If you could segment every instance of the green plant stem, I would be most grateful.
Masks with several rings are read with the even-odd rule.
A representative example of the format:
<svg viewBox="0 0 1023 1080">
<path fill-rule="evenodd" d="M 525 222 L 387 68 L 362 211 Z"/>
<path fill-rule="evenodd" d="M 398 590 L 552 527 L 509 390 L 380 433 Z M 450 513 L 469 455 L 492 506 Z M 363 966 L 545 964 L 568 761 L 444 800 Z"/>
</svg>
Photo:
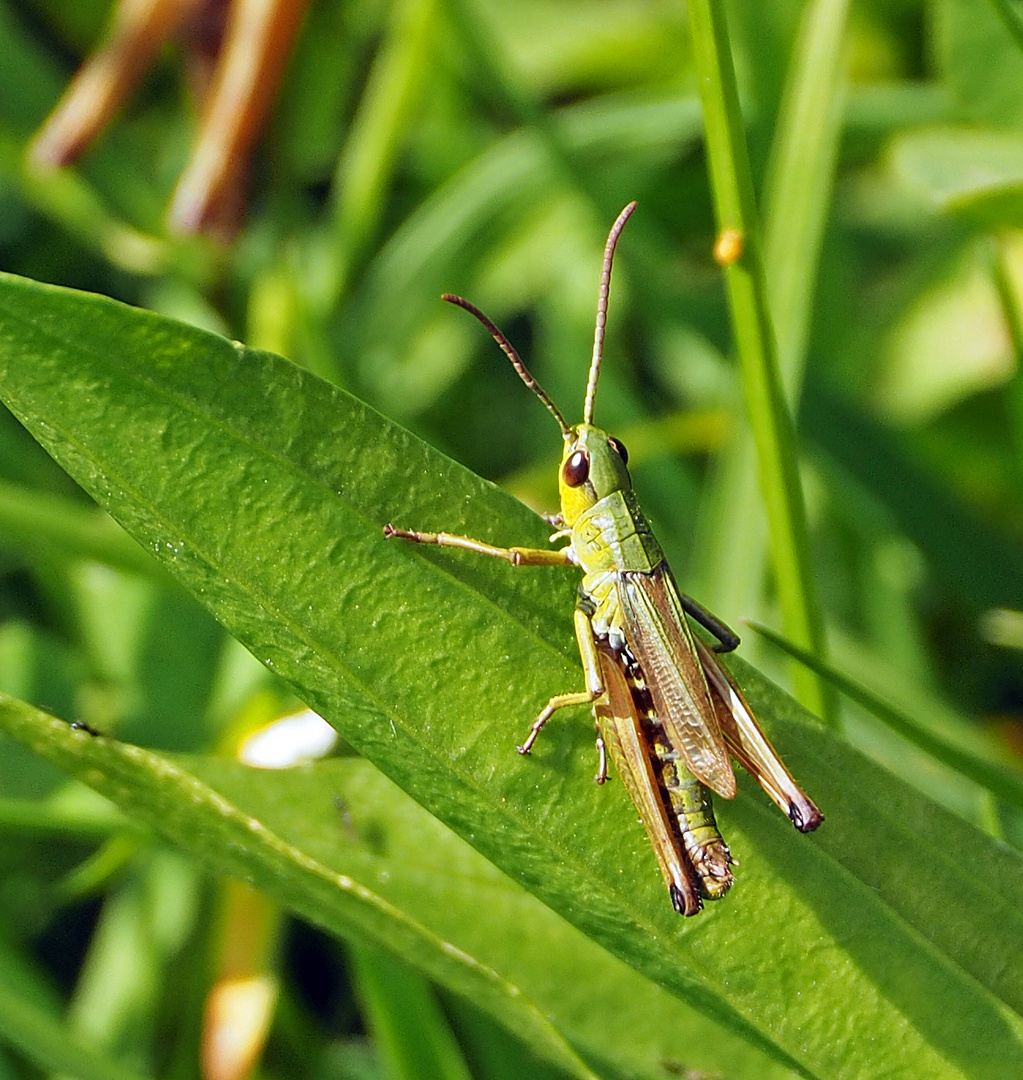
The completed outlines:
<svg viewBox="0 0 1023 1080">
<path fill-rule="evenodd" d="M 334 251 L 329 274 L 320 297 L 321 311 L 330 312 L 346 291 L 353 266 L 363 254 L 382 213 L 381 194 L 388 187 L 402 139 L 407 137 L 410 118 L 429 64 L 436 14 L 435 0 L 404 0 L 392 7 L 387 34 L 377 54 L 347 140 L 342 151 L 332 183 L 332 234 Z"/>
<path fill-rule="evenodd" d="M 764 195 L 764 265 L 777 344 L 779 368 L 789 407 L 794 415 L 800 395 L 821 245 L 833 188 L 845 94 L 842 76 L 848 0 L 812 0 L 805 8 L 789 62 L 785 88 L 770 157 Z M 758 608 L 767 557 L 767 528 L 761 501 L 748 496 L 757 487 L 757 455 L 750 430 L 740 428 L 716 484 L 715 511 L 709 517 L 706 530 L 713 541 L 700 544 L 703 590 L 718 611 L 734 621 Z"/>
<path fill-rule="evenodd" d="M 814 600 L 809 563 L 809 542 L 792 425 L 785 403 L 777 361 L 777 348 L 768 308 L 753 187 L 724 14 L 721 0 L 691 0 L 689 6 L 694 54 L 704 111 L 708 156 L 718 228 L 736 230 L 743 244 L 740 256 L 723 267 L 770 532 L 777 587 L 787 636 L 820 657 L 824 652 L 823 626 Z M 818 715 L 825 713 L 827 696 L 817 675 L 794 670 L 793 677 L 797 697 Z"/>
</svg>

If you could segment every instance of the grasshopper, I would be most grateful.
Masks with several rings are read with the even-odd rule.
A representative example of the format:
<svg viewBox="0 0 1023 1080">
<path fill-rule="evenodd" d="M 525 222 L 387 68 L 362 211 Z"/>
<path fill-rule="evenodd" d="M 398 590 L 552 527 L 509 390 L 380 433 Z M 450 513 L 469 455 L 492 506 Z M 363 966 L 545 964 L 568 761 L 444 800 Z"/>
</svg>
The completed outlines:
<svg viewBox="0 0 1023 1080">
<path fill-rule="evenodd" d="M 732 857 L 714 819 L 711 792 L 732 799 L 737 789 L 729 752 L 760 784 L 801 833 L 815 830 L 824 819 L 814 802 L 802 792 L 758 725 L 745 698 L 716 655 L 736 648 L 740 639 L 710 612 L 681 592 L 633 493 L 624 444 L 592 424 L 603 347 L 613 255 L 621 232 L 637 203 L 624 207 L 607 238 L 600 281 L 594 345 L 581 424 L 570 426 L 498 328 L 468 300 L 445 293 L 443 299 L 467 310 L 486 327 L 523 380 L 557 421 L 565 441 L 559 471 L 560 513 L 545 519 L 557 529 L 550 542 L 567 539 L 567 545 L 558 549 L 502 548 L 465 536 L 385 528 L 384 536 L 465 549 L 521 565 L 579 567 L 584 571 L 573 623 L 585 677 L 585 690 L 554 695 L 538 715 L 518 752 L 529 754 L 542 728 L 556 711 L 568 706 L 591 705 L 597 723 L 598 783 L 606 781 L 608 750 L 646 829 L 675 909 L 686 916 L 698 913 L 704 899 L 720 899 L 733 884 Z M 712 649 L 691 633 L 687 614 L 718 640 Z"/>
</svg>

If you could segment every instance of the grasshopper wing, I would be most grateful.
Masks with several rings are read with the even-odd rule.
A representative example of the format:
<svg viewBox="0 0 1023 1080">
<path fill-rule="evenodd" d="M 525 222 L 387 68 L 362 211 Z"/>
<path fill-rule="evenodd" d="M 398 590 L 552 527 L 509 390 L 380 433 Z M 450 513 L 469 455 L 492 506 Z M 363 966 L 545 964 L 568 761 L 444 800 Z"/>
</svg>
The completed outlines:
<svg viewBox="0 0 1023 1080">
<path fill-rule="evenodd" d="M 801 832 L 814 831 L 824 819 L 816 805 L 799 787 L 761 729 L 739 688 L 713 652 L 696 639 L 697 652 L 704 669 L 727 745 L 737 760 L 760 784 L 765 791 Z"/>
<path fill-rule="evenodd" d="M 661 562 L 652 572 L 624 571 L 619 574 L 617 585 L 626 639 L 645 677 L 658 715 L 667 727 L 672 744 L 683 752 L 688 767 L 698 779 L 722 797 L 731 798 L 736 794 L 736 783 L 718 717 L 691 631 L 688 626 L 676 585 L 666 562 Z"/>
</svg>

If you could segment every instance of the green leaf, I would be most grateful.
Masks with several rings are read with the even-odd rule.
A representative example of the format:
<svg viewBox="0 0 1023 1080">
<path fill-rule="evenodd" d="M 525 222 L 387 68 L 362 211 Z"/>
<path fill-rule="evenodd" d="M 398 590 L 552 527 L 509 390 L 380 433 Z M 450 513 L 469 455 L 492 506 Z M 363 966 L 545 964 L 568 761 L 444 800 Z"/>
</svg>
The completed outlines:
<svg viewBox="0 0 1023 1080">
<path fill-rule="evenodd" d="M 961 772 L 1008 804 L 1023 813 L 1023 778 L 1015 764 L 1012 755 L 985 740 L 979 731 L 961 731 L 939 732 L 926 726 L 907 713 L 895 707 L 835 667 L 824 663 L 764 625 L 751 621 L 750 625 L 774 645 L 812 669 L 904 737 L 940 761 Z"/>
<path fill-rule="evenodd" d="M 388 1075 L 398 1080 L 472 1080 L 460 1049 L 428 983 L 408 966 L 382 950 L 354 945 L 350 951 L 359 996 Z"/>
<path fill-rule="evenodd" d="M 516 988 L 466 954 L 453 950 L 441 939 L 358 881 L 321 863 L 309 850 L 317 847 L 315 840 L 300 850 L 189 769 L 143 749 L 89 734 L 5 695 L 0 695 L 0 727 L 109 797 L 132 816 L 221 870 L 257 885 L 311 920 L 369 944 L 385 944 L 446 986 L 465 995 L 503 1018 L 506 1024 L 539 1047 L 540 1051 L 576 1076 L 592 1076 L 537 1009 L 522 998 Z M 243 792 L 258 791 L 261 817 L 274 817 L 274 784 L 263 784 L 266 776 L 244 769 Z M 325 820 L 337 825 L 336 788 L 315 793 L 333 810 Z M 291 806 L 309 811 L 309 792 L 306 788 Z M 225 764 L 214 760 L 206 769 Z"/>
<path fill-rule="evenodd" d="M 0 726 L 117 801 L 127 812 L 218 869 L 245 877 L 275 899 L 343 937 L 400 950 L 408 963 L 464 995 L 524 1037 L 538 1056 L 565 1065 L 564 1043 L 536 1020 L 535 1005 L 586 1059 L 615 1074 L 659 1075 L 659 1063 L 667 1058 L 701 1070 L 758 1080 L 792 1078 L 792 1072 L 615 959 L 505 876 L 363 760 L 344 758 L 288 770 L 255 770 L 226 759 L 198 756 L 175 760 L 71 730 L 68 725 L 19 702 L 0 706 Z M 39 817 L 49 816 L 51 827 L 82 827 L 75 820 L 62 822 L 36 802 L 23 801 Z M 350 887 L 323 892 L 324 873 L 341 877 Z M 627 1042 L 605 1021 L 612 1015 L 630 1032 Z M 229 835 L 240 821 L 244 832 Z M 184 802 L 170 815 L 167 806 Z"/>
<path fill-rule="evenodd" d="M 462 531 L 502 543 L 542 544 L 548 527 L 521 506 L 343 393 L 280 359 L 106 300 L 7 278 L 0 281 L 0 388 L 8 405 L 67 470 L 262 660 L 282 675 L 364 755 L 503 870 L 636 970 L 803 1075 L 843 1078 L 869 1075 L 997 1078 L 1023 1071 L 1023 968 L 1014 962 L 1023 933 L 1017 898 L 1023 888 L 1023 861 L 897 782 L 815 725 L 787 696 L 739 663 L 734 665 L 772 740 L 829 818 L 817 835 L 801 838 L 747 777 L 736 801 L 719 805 L 721 826 L 742 865 L 733 894 L 693 920 L 682 921 L 671 908 L 623 785 L 595 788 L 589 720 L 552 725 L 529 760 L 512 748 L 549 694 L 581 683 L 569 623 L 576 581 L 557 569 L 528 571 L 454 552 L 414 548 L 382 540 L 383 523 Z M 458 981 L 461 959 L 447 955 L 446 976 L 410 918 L 350 892 L 311 853 L 281 848 L 260 816 L 243 813 L 138 752 L 46 726 L 9 708 L 7 728 L 81 776 L 226 871 L 267 879 L 270 866 L 308 893 L 298 910 L 339 912 L 380 934 L 407 927 L 396 948 L 425 955 L 444 982 Z M 546 945 L 539 941 L 533 963 L 542 967 Z"/>
<path fill-rule="evenodd" d="M 963 215 L 982 225 L 1018 225 L 1023 223 L 1023 134 L 1017 132 L 958 128 L 939 128 L 900 134 L 893 141 L 890 154 L 893 169 L 904 183 L 924 196 L 939 211 Z"/>
</svg>

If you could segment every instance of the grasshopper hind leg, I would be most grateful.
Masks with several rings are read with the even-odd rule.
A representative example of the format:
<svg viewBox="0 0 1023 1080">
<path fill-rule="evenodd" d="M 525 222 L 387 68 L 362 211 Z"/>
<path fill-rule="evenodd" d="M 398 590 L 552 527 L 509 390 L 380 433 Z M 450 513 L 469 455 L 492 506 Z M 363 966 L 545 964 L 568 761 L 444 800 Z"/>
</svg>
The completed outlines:
<svg viewBox="0 0 1023 1080">
<path fill-rule="evenodd" d="M 726 653 L 735 650 L 740 643 L 740 638 L 730 627 L 696 600 L 685 594 L 680 593 L 679 597 L 683 610 L 692 618 L 717 639 L 717 643 L 712 646 L 712 650 L 716 653 Z"/>
</svg>

